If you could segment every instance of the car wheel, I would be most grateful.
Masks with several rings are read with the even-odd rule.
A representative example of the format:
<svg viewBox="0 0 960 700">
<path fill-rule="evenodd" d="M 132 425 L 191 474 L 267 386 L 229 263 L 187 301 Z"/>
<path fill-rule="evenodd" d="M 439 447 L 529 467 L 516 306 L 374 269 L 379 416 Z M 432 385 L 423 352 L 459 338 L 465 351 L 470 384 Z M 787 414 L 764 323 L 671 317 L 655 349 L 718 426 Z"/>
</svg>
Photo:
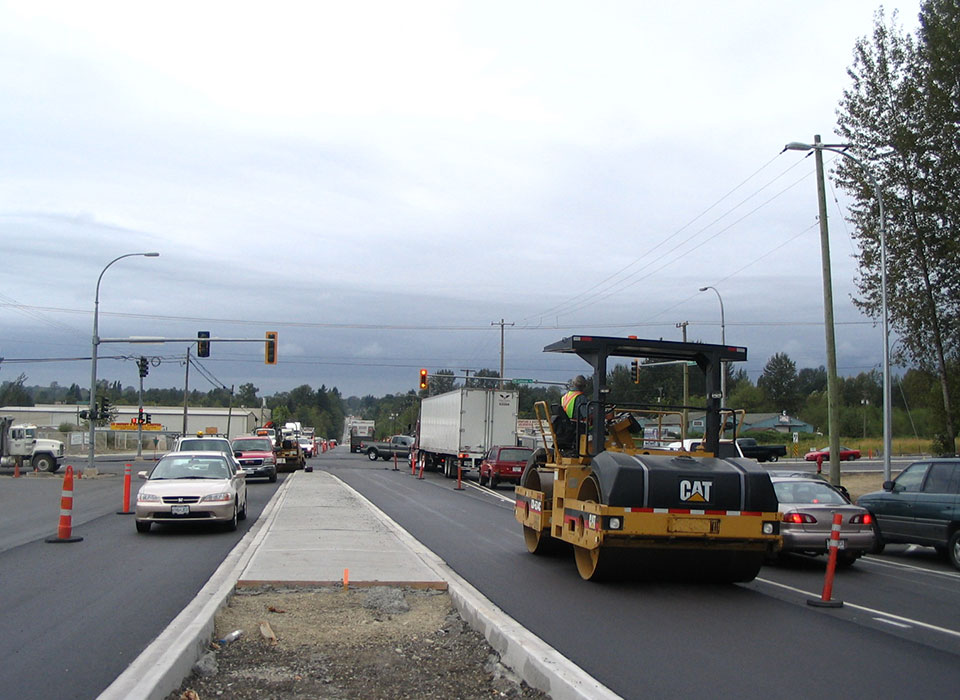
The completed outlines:
<svg viewBox="0 0 960 700">
<path fill-rule="evenodd" d="M 378 454 L 376 449 L 374 448 L 370 448 L 367 453 L 368 459 L 371 461 L 376 461 L 378 457 Z"/>
<path fill-rule="evenodd" d="M 148 521 L 135 521 L 136 529 L 138 533 L 147 533 L 150 531 L 152 523 Z"/>
<path fill-rule="evenodd" d="M 488 478 L 489 487 L 492 489 L 496 489 L 499 483 L 499 479 L 491 472 Z"/>
<path fill-rule="evenodd" d="M 778 462 L 779 460 L 779 456 L 777 455 L 773 455 L 770 457 L 770 461 L 773 462 Z"/>
<path fill-rule="evenodd" d="M 32 461 L 34 468 L 40 471 L 50 472 L 54 472 L 58 469 L 58 465 L 51 455 L 44 454 L 40 455 L 36 455 Z"/>
<path fill-rule="evenodd" d="M 247 516 L 247 502 L 245 497 L 242 508 L 238 514 L 238 520 L 246 520 Z"/>
<path fill-rule="evenodd" d="M 276 468 L 274 468 L 271 472 L 268 478 L 269 483 L 274 483 L 276 482 L 278 477 Z"/>
<path fill-rule="evenodd" d="M 947 553 L 947 557 L 950 562 L 955 568 L 960 569 L 960 530 L 958 530 L 953 532 L 949 539 Z"/>
<path fill-rule="evenodd" d="M 843 569 L 848 568 L 854 564 L 860 556 L 860 552 L 846 552 L 840 553 L 839 551 L 836 562 L 836 566 Z"/>
<path fill-rule="evenodd" d="M 237 530 L 238 526 L 238 507 L 235 501 L 233 510 L 232 517 L 226 524 L 226 529 L 229 531 L 233 531 Z"/>
<path fill-rule="evenodd" d="M 879 528 L 874 521 L 873 529 L 875 537 L 875 542 L 874 546 L 870 551 L 871 554 L 882 554 L 885 548 L 885 543 L 882 538 Z"/>
</svg>

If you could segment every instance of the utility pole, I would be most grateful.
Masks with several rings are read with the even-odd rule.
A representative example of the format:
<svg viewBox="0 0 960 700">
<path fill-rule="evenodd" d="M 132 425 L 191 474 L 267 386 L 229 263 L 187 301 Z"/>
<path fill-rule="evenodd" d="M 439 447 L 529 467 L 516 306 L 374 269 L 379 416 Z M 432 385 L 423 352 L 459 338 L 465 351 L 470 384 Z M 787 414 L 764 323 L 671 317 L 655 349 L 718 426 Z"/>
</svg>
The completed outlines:
<svg viewBox="0 0 960 700">
<path fill-rule="evenodd" d="M 502 317 L 499 322 L 491 322 L 491 326 L 498 325 L 500 326 L 500 369 L 499 371 L 500 379 L 499 385 L 502 390 L 504 384 L 504 327 L 506 325 L 512 326 L 516 325 L 512 322 L 507 324 Z"/>
<path fill-rule="evenodd" d="M 688 410 L 686 407 L 689 402 L 689 367 L 685 362 L 683 365 L 683 424 L 681 430 L 681 439 L 684 440 L 687 438 L 687 431 L 689 420 Z M 684 321 L 676 324 L 676 328 L 681 328 L 682 332 L 682 339 L 685 344 L 687 341 L 687 331 L 688 321 Z"/>
<path fill-rule="evenodd" d="M 186 436 L 187 432 L 188 408 L 188 397 L 189 393 L 188 389 L 189 369 L 191 360 L 190 349 L 188 345 L 186 353 L 185 369 L 184 392 L 183 422 L 182 429 L 182 436 Z"/>
<path fill-rule="evenodd" d="M 821 135 L 814 135 L 814 148 L 818 202 L 822 268 L 827 375 L 828 424 L 830 451 L 830 482 L 835 485 L 840 485 L 839 436 L 839 400 L 833 306 L 832 284 L 823 159 L 822 150 L 815 147 L 821 143 Z"/>
<path fill-rule="evenodd" d="M 226 434 L 227 439 L 230 439 L 230 432 L 232 413 L 232 404 L 234 396 L 234 385 L 231 385 L 230 390 L 230 397 L 228 407 L 228 409 L 227 436 Z"/>
</svg>

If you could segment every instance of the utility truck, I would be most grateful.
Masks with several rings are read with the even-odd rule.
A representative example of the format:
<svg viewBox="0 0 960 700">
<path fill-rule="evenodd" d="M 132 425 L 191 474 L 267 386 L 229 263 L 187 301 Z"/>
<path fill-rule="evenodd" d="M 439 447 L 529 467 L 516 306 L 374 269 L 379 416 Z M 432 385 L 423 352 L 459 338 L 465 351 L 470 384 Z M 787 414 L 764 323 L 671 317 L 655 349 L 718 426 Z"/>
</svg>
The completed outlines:
<svg viewBox="0 0 960 700">
<path fill-rule="evenodd" d="M 577 355 L 593 368 L 593 395 L 581 397 L 586 410 L 572 420 L 559 405 L 534 404 L 546 448 L 536 451 L 527 464 L 515 492 L 515 518 L 521 523 L 528 552 L 539 554 L 559 548 L 572 548 L 578 571 L 585 580 L 599 580 L 624 574 L 729 582 L 754 580 L 765 556 L 780 549 L 778 500 L 767 472 L 751 459 L 720 458 L 721 408 L 720 374 L 722 362 L 746 361 L 747 348 L 724 345 L 592 336 L 571 336 L 545 347 L 543 351 Z M 704 373 L 707 401 L 702 450 L 697 452 L 649 443 L 644 427 L 658 422 L 663 414 L 695 407 L 628 404 L 611 401 L 606 383 L 608 359 L 616 357 L 694 363 Z"/>
<path fill-rule="evenodd" d="M 457 477 L 458 469 L 477 469 L 489 449 L 496 445 L 515 445 L 517 440 L 518 391 L 514 390 L 475 388 L 461 388 L 450 392 L 427 397 L 422 400 L 415 445 L 416 463 L 426 469 L 439 469 L 449 478 Z"/>
<path fill-rule="evenodd" d="M 0 417 L 0 467 L 14 467 L 19 459 L 22 468 L 31 467 L 38 470 L 54 473 L 60 468 L 64 455 L 64 445 L 62 441 L 38 438 L 38 426 L 24 424 L 14 425 L 11 417 Z"/>
</svg>

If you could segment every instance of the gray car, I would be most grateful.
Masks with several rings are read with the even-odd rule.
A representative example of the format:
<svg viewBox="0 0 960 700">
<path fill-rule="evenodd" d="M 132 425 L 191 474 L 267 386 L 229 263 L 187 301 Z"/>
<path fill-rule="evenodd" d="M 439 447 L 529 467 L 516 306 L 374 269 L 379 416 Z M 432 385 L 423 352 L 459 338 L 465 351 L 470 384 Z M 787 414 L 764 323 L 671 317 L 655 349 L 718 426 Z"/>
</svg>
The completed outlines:
<svg viewBox="0 0 960 700">
<path fill-rule="evenodd" d="M 780 531 L 783 541 L 782 552 L 822 555 L 829 552 L 827 543 L 831 535 L 834 514 L 839 512 L 842 516 L 837 561 L 837 566 L 849 566 L 865 553 L 873 551 L 877 543 L 870 513 L 864 508 L 852 503 L 840 491 L 821 479 L 805 477 L 773 477 L 772 481 L 779 503 L 779 509 L 783 516 Z"/>
<path fill-rule="evenodd" d="M 947 558 L 955 568 L 960 569 L 960 458 L 932 458 L 911 464 L 892 481 L 884 482 L 882 491 L 865 494 L 857 502 L 868 509 L 875 517 L 880 539 L 878 549 L 886 543 L 906 543 L 931 546 Z"/>
</svg>

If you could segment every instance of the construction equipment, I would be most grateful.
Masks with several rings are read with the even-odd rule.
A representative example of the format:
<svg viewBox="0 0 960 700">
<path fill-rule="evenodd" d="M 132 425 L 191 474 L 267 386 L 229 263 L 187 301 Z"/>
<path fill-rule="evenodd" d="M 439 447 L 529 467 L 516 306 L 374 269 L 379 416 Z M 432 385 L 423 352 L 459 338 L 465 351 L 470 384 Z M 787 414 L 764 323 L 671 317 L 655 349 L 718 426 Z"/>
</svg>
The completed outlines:
<svg viewBox="0 0 960 700">
<path fill-rule="evenodd" d="M 731 582 L 752 580 L 758 573 L 764 557 L 780 547 L 778 502 L 768 474 L 752 460 L 718 457 L 722 432 L 720 378 L 722 362 L 746 361 L 747 348 L 696 343 L 574 335 L 544 348 L 545 352 L 574 353 L 593 367 L 593 390 L 583 420 L 570 419 L 560 406 L 549 407 L 542 401 L 535 408 L 547 449 L 540 449 L 528 463 L 516 489 L 515 516 L 522 525 L 527 549 L 535 555 L 572 545 L 578 572 L 585 580 L 600 580 L 630 573 L 653 578 L 676 578 Z M 665 412 L 678 412 L 693 406 L 618 405 L 608 401 L 607 362 L 610 357 L 640 358 L 694 364 L 705 374 L 706 398 L 705 431 L 699 451 L 671 450 L 644 437 L 644 426 L 657 425 Z"/>
</svg>

